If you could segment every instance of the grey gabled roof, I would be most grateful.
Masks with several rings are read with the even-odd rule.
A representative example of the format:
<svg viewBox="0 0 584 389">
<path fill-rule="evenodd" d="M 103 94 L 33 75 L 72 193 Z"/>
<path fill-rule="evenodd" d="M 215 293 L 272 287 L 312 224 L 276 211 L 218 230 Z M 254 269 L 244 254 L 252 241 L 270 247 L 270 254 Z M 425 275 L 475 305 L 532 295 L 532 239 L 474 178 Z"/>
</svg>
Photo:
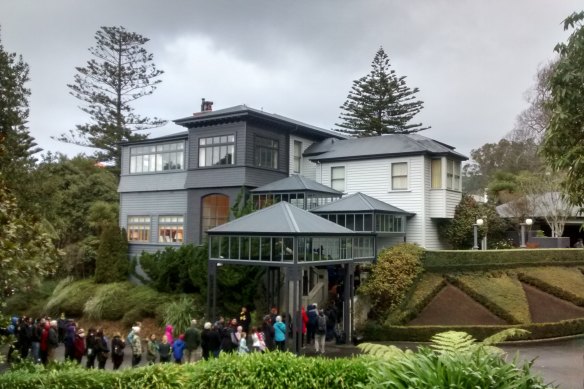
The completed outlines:
<svg viewBox="0 0 584 389">
<path fill-rule="evenodd" d="M 306 132 L 324 137 L 332 137 L 345 140 L 348 136 L 339 132 L 318 127 L 276 114 L 266 112 L 249 107 L 245 105 L 238 105 L 233 107 L 212 111 L 198 112 L 189 117 L 173 120 L 174 123 L 187 127 L 198 125 L 203 125 L 207 122 L 211 122 L 238 118 L 246 116 L 250 116 L 290 126 L 296 131 Z"/>
<path fill-rule="evenodd" d="M 387 135 L 332 141 L 326 140 L 320 143 L 312 145 L 303 154 L 309 156 L 314 155 L 310 159 L 314 161 L 352 160 L 359 159 L 390 157 L 404 155 L 419 155 L 426 154 L 439 156 L 444 155 L 448 155 L 460 160 L 467 160 L 467 157 L 455 151 L 453 147 L 429 138 L 416 134 L 387 134 Z"/>
<path fill-rule="evenodd" d="M 256 193 L 260 192 L 270 193 L 301 192 L 310 191 L 315 192 L 332 194 L 340 197 L 343 193 L 326 186 L 306 177 L 299 175 L 293 175 L 251 190 L 251 192 Z"/>
<path fill-rule="evenodd" d="M 359 192 L 327 204 L 318 207 L 311 210 L 311 212 L 318 213 L 358 212 L 381 212 L 413 215 L 413 214 L 374 198 Z"/>
<path fill-rule="evenodd" d="M 256 235 L 260 234 L 265 235 L 355 235 L 355 232 L 330 221 L 326 220 L 321 217 L 301 209 L 287 202 L 280 202 L 276 204 L 209 230 L 209 235 L 220 235 L 224 234 L 235 235 Z"/>
</svg>

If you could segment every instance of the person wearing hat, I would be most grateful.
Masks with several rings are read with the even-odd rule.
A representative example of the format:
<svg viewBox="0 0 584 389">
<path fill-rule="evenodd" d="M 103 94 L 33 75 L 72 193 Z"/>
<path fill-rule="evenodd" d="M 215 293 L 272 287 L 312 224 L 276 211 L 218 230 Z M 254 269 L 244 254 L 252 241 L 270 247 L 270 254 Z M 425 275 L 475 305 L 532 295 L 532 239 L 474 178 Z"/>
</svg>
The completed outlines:
<svg viewBox="0 0 584 389">
<path fill-rule="evenodd" d="M 74 351 L 73 356 L 75 360 L 76 360 L 78 364 L 81 364 L 82 358 L 85 353 L 85 332 L 83 328 L 79 328 L 81 329 L 78 329 L 75 335 L 74 344 Z"/>
</svg>

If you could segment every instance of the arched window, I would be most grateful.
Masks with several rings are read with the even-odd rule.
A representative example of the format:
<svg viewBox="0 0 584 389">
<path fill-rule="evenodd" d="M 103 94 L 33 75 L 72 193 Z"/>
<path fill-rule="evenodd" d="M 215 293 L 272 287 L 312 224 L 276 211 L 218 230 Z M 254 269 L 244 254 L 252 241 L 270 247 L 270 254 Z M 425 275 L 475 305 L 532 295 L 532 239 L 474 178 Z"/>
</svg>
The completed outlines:
<svg viewBox="0 0 584 389">
<path fill-rule="evenodd" d="M 229 214 L 230 210 L 229 205 L 229 197 L 221 194 L 211 194 L 202 198 L 202 210 L 201 229 L 204 234 L 210 229 L 227 222 L 229 218 Z"/>
</svg>

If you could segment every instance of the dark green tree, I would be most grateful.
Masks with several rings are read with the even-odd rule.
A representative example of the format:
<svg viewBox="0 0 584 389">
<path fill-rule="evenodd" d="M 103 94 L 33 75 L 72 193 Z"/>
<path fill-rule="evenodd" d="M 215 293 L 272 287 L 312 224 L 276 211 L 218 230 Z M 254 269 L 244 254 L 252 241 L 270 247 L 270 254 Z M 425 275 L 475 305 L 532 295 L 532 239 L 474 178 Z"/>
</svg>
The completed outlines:
<svg viewBox="0 0 584 389">
<path fill-rule="evenodd" d="M 420 123 L 410 123 L 414 116 L 420 112 L 423 107 L 423 102 L 416 99 L 415 94 L 419 92 L 418 88 L 411 89 L 406 85 L 405 76 L 398 77 L 393 69 L 390 69 L 390 61 L 384 50 L 380 48 L 373 59 L 371 73 L 355 81 L 345 103 L 340 107 L 343 111 L 339 118 L 343 122 L 336 124 L 341 127 L 340 131 L 357 137 L 374 136 L 393 133 L 414 133 L 431 127 L 425 127 Z"/>
<path fill-rule="evenodd" d="M 554 49 L 560 56 L 550 79 L 551 97 L 549 104 L 551 115 L 542 146 L 542 153 L 549 165 L 556 171 L 562 171 L 567 174 L 563 184 L 564 191 L 573 204 L 580 206 L 584 205 L 584 145 L 583 141 L 584 135 L 584 10 L 572 14 L 564 20 L 564 30 L 574 29 L 567 42 L 558 44 Z"/>
<path fill-rule="evenodd" d="M 43 222 L 36 216 L 22 211 L 18 206 L 15 198 L 4 184 L 2 174 L 0 174 L 0 301 L 15 291 L 21 290 L 38 282 L 44 277 L 54 273 L 60 254 L 52 243 L 52 237 Z"/>
<path fill-rule="evenodd" d="M 14 53 L 8 53 L 4 48 L 0 39 L 0 171 L 8 187 L 16 198 L 21 207 L 28 207 L 29 201 L 27 188 L 31 186 L 29 175 L 34 168 L 36 160 L 33 155 L 40 151 L 30 134 L 27 125 L 29 112 L 28 101 L 31 92 L 25 85 L 29 80 L 29 68 L 22 58 Z"/>
<path fill-rule="evenodd" d="M 32 175 L 32 180 L 35 184 L 30 190 L 38 213 L 52 225 L 58 237 L 56 244 L 61 248 L 80 241 L 91 235 L 98 237 L 101 233 L 97 226 L 106 216 L 109 220 L 116 219 L 117 224 L 117 216 L 112 216 L 116 211 L 119 200 L 117 189 L 118 180 L 110 170 L 97 166 L 94 159 L 83 156 L 78 156 L 71 158 L 61 154 L 53 155 L 47 153 Z M 109 204 L 109 209 L 104 215 L 96 215 L 90 210 L 94 203 L 99 201 Z"/>
<path fill-rule="evenodd" d="M 95 272 L 95 281 L 98 283 L 109 283 L 119 281 L 123 281 L 127 279 L 129 267 L 129 262 L 127 254 L 128 246 L 126 232 L 115 224 L 104 227 L 100 239 L 100 244 L 97 253 Z"/>
<path fill-rule="evenodd" d="M 101 161 L 114 161 L 116 168 L 120 166 L 119 142 L 144 139 L 147 134 L 136 134 L 135 132 L 163 125 L 165 121 L 138 115 L 132 105 L 136 100 L 152 94 L 161 80 L 162 70 L 157 69 L 153 62 L 153 55 L 143 47 L 150 40 L 139 34 L 127 31 L 124 27 L 102 27 L 95 33 L 96 45 L 88 50 L 94 58 L 90 59 L 85 67 L 76 67 L 77 73 L 74 78 L 74 83 L 68 85 L 71 94 L 86 104 L 80 108 L 92 118 L 90 123 L 79 125 L 68 133 L 60 136 L 58 140 L 97 149 L 96 156 Z"/>
<path fill-rule="evenodd" d="M 487 234 L 489 247 L 495 246 L 500 242 L 505 239 L 505 232 L 508 227 L 507 223 L 502 219 L 498 215 L 493 204 L 477 203 L 470 195 L 463 195 L 461 201 L 455 209 L 455 217 L 451 220 L 443 221 L 439 231 L 441 238 L 445 240 L 451 245 L 453 249 L 470 249 L 473 245 L 473 225 L 477 219 L 484 219 L 484 225 L 479 228 L 479 237 L 482 238 Z"/>
</svg>

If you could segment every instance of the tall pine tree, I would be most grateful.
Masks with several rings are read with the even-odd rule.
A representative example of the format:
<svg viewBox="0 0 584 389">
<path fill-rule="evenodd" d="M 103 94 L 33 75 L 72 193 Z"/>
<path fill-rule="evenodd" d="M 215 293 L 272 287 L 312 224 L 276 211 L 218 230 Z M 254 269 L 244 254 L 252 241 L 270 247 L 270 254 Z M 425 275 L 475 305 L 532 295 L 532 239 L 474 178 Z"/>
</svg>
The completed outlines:
<svg viewBox="0 0 584 389">
<path fill-rule="evenodd" d="M 95 155 L 100 161 L 114 161 L 116 167 L 120 168 L 120 142 L 144 139 L 147 134 L 138 134 L 134 132 L 164 125 L 165 121 L 159 119 L 141 116 L 136 113 L 132 104 L 136 100 L 152 94 L 161 81 L 159 77 L 164 73 L 153 64 L 153 55 L 143 47 L 150 40 L 139 34 L 127 31 L 124 27 L 101 27 L 95 34 L 96 46 L 88 49 L 94 58 L 90 59 L 85 67 L 76 67 L 77 73 L 74 78 L 74 83 L 68 85 L 71 94 L 86 103 L 81 109 L 90 116 L 92 122 L 76 126 L 76 130 L 71 130 L 57 138 L 57 140 L 97 149 Z"/>
<path fill-rule="evenodd" d="M 369 74 L 355 81 L 345 103 L 340 107 L 343 111 L 339 118 L 343 122 L 336 124 L 341 127 L 340 131 L 356 137 L 375 136 L 394 133 L 412 133 L 424 130 L 431 127 L 425 127 L 420 123 L 410 123 L 414 116 L 420 112 L 423 107 L 423 102 L 416 99 L 415 94 L 419 92 L 418 88 L 411 89 L 406 85 L 405 76 L 398 77 L 390 67 L 390 61 L 382 47 L 377 52 L 372 63 L 372 68 Z"/>
<path fill-rule="evenodd" d="M 26 177 L 34 167 L 36 160 L 33 155 L 41 151 L 30 134 L 27 125 L 29 112 L 28 103 L 30 91 L 25 85 L 29 80 L 29 68 L 22 58 L 14 53 L 8 53 L 4 48 L 0 38 L 0 171 L 12 193 L 20 195 L 26 192 L 25 188 L 29 183 Z M 19 197 L 19 204 L 23 203 Z"/>
</svg>

